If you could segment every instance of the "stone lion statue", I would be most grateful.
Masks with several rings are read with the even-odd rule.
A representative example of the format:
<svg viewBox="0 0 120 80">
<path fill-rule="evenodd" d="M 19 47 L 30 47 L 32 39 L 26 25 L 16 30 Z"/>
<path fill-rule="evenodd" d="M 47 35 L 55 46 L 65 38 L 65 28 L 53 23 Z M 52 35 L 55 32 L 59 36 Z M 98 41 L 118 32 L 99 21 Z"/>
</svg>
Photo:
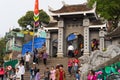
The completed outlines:
<svg viewBox="0 0 120 80">
<path fill-rule="evenodd" d="M 110 59 L 115 57 L 120 54 L 120 46 L 112 45 L 107 48 L 107 51 L 104 52 L 99 50 L 96 50 L 89 55 L 91 56 L 87 55 L 84 55 L 78 59 L 80 60 L 82 65 L 80 69 L 81 71 L 81 77 L 83 77 L 83 79 L 81 80 L 85 80 L 85 76 L 87 75 L 88 70 L 94 69 L 93 70 L 101 64 L 102 64 L 110 60 Z"/>
</svg>

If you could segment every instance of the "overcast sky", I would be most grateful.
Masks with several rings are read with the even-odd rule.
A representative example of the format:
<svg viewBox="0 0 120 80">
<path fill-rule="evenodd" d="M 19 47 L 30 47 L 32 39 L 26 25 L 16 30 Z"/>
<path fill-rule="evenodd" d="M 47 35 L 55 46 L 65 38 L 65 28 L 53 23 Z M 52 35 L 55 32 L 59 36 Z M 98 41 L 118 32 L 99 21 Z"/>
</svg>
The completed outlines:
<svg viewBox="0 0 120 80">
<path fill-rule="evenodd" d="M 0 0 L 0 37 L 5 35 L 5 33 L 9 31 L 10 28 L 15 27 L 13 28 L 19 27 L 18 23 L 17 22 L 20 17 L 24 15 L 25 15 L 25 13 L 29 10 L 34 10 L 34 6 L 35 0 Z M 86 0 L 39 0 L 39 9 L 43 9 L 44 11 L 48 12 L 48 6 L 52 7 L 54 9 L 58 9 L 62 7 L 62 2 L 60 1 L 63 1 L 67 4 L 81 4 L 86 2 Z"/>
</svg>

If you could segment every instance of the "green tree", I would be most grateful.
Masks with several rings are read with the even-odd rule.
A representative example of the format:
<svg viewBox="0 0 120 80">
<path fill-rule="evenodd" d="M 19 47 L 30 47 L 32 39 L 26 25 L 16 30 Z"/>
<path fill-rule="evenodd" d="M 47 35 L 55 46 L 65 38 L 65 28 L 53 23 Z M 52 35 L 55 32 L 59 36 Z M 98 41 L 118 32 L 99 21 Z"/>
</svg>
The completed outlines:
<svg viewBox="0 0 120 80">
<path fill-rule="evenodd" d="M 33 16 L 34 18 L 34 14 L 33 11 L 27 11 L 29 12 L 25 12 L 27 13 L 19 19 L 18 22 L 18 23 L 20 26 L 26 28 L 29 24 L 32 28 L 33 27 L 34 21 Z M 44 11 L 43 10 L 39 10 L 40 14 L 39 12 L 39 22 L 48 23 L 49 23 L 50 19 L 49 15 Z"/>
<path fill-rule="evenodd" d="M 109 21 L 112 21 L 114 29 L 115 27 L 116 29 L 119 19 L 120 21 L 120 0 L 88 0 L 90 1 L 88 2 L 89 6 L 92 6 L 95 2 L 96 1 L 97 3 L 97 10 L 96 8 L 98 15 L 99 13 L 101 17 L 103 17 Z"/>
</svg>

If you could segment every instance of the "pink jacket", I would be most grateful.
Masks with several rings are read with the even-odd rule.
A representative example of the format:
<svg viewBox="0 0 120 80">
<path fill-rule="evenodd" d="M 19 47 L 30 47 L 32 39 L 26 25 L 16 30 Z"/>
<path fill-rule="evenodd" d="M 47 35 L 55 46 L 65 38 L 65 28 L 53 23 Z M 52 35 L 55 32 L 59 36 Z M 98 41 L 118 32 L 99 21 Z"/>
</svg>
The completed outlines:
<svg viewBox="0 0 120 80">
<path fill-rule="evenodd" d="M 90 73 L 87 77 L 87 80 L 97 80 L 97 79 L 96 75 L 90 75 Z"/>
</svg>

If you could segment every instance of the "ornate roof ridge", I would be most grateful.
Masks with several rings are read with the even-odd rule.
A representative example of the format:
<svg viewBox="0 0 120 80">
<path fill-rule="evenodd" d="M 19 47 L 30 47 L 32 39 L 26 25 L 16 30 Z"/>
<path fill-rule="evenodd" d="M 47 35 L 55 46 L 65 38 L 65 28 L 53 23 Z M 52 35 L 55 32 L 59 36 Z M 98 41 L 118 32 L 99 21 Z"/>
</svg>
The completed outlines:
<svg viewBox="0 0 120 80">
<path fill-rule="evenodd" d="M 49 7 L 49 11 L 53 13 L 61 13 L 68 12 L 66 13 L 70 12 L 73 12 L 86 11 L 92 10 L 93 8 L 88 7 L 87 3 L 79 4 L 74 4 L 70 5 L 63 3 L 63 6 L 59 9 L 55 10 Z"/>
</svg>

